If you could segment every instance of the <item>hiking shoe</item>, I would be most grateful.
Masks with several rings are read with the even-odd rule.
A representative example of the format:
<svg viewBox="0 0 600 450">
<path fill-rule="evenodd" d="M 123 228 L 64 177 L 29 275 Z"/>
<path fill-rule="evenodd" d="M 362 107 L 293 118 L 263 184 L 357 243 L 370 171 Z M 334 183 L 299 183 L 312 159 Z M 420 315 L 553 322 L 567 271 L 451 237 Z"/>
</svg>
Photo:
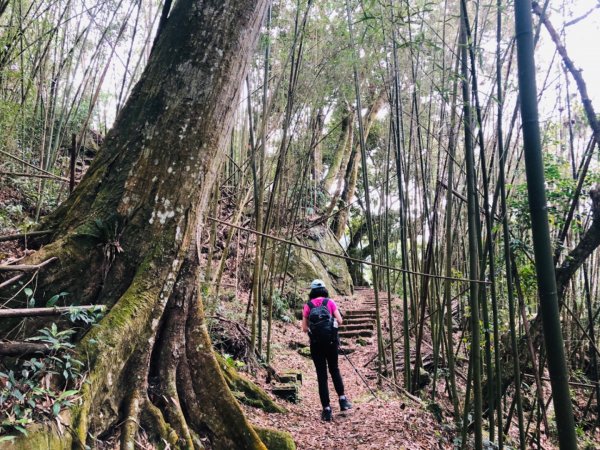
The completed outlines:
<svg viewBox="0 0 600 450">
<path fill-rule="evenodd" d="M 333 417 L 331 408 L 324 408 L 321 415 L 321 420 L 329 422 L 333 420 L 332 419 Z"/>
<path fill-rule="evenodd" d="M 340 410 L 343 411 L 344 411 L 348 410 L 352 408 L 352 404 L 346 398 L 342 399 L 339 399 Z"/>
</svg>

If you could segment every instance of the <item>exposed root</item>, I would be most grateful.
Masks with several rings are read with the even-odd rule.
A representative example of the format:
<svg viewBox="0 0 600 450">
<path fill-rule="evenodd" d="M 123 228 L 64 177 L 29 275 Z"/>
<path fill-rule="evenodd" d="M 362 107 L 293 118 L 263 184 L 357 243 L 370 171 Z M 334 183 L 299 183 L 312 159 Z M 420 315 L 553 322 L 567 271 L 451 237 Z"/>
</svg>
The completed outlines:
<svg viewBox="0 0 600 450">
<path fill-rule="evenodd" d="M 266 450 L 266 446 L 244 415 L 226 380 L 215 354 L 206 327 L 201 300 L 197 295 L 198 265 L 193 251 L 189 251 L 177 271 L 178 277 L 174 279 L 172 270 L 140 270 L 128 289 L 107 316 L 87 334 L 79 346 L 79 352 L 90 364 L 89 382 L 82 387 L 80 404 L 72 409 L 72 443 L 55 448 L 83 449 L 94 445 L 94 441 L 114 432 L 119 423 L 121 450 L 133 450 L 142 432 L 152 441 L 173 448 L 204 449 L 202 439 L 208 439 L 213 449 L 231 449 Z M 265 410 L 282 411 L 267 395 L 251 383 L 229 372 L 228 377 L 237 390 L 242 390 L 255 397 Z M 52 431 L 40 432 L 40 439 L 50 439 Z M 165 286 L 171 286 L 167 296 Z M 148 388 L 152 379 L 152 389 Z"/>
<path fill-rule="evenodd" d="M 138 390 L 136 390 L 131 395 L 127 401 L 127 407 L 125 413 L 125 418 L 121 428 L 121 450 L 133 450 L 135 447 L 135 440 L 139 427 L 138 421 L 141 408 L 140 401 L 140 394 Z"/>
<path fill-rule="evenodd" d="M 236 400 L 227 386 L 211 347 L 210 339 L 207 331 L 201 301 L 199 300 L 192 303 L 186 325 L 186 352 L 189 363 L 190 374 L 192 380 L 197 380 L 201 383 L 194 383 L 193 387 L 198 399 L 205 409 L 206 424 L 215 437 L 214 446 L 218 449 L 240 448 L 249 449 L 267 449 L 264 445 L 245 417 Z"/>
<path fill-rule="evenodd" d="M 163 441 L 172 447 L 177 448 L 180 438 L 172 427 L 168 424 L 159 408 L 154 405 L 151 401 L 146 400 L 141 416 L 141 421 L 142 427 L 146 430 L 147 434 L 157 442 Z"/>
<path fill-rule="evenodd" d="M 276 413 L 282 413 L 286 412 L 285 408 L 278 405 L 273 401 L 265 391 L 258 386 L 242 376 L 233 368 L 228 365 L 223 357 L 217 353 L 215 355 L 220 366 L 221 371 L 223 374 L 231 391 L 236 392 L 240 392 L 243 396 L 240 401 L 253 407 L 260 408 L 267 412 Z"/>
<path fill-rule="evenodd" d="M 187 299 L 193 295 L 194 289 L 194 283 L 188 284 L 194 275 L 193 268 L 185 264 L 181 271 L 166 309 L 158 343 L 153 360 L 153 364 L 156 368 L 151 368 L 151 373 L 155 372 L 158 379 L 158 389 L 154 400 L 164 413 L 166 419 L 180 437 L 180 444 L 190 448 L 194 448 L 193 439 L 181 406 L 177 389 L 177 367 L 181 358 L 181 353 L 184 346 L 184 325 L 187 312 Z"/>
<path fill-rule="evenodd" d="M 162 409 L 171 425 L 178 433 L 181 438 L 182 443 L 185 443 L 186 448 L 194 448 L 192 435 L 182 409 L 176 387 L 175 380 L 172 380 L 169 384 L 166 391 L 166 398 L 163 399 Z"/>
</svg>

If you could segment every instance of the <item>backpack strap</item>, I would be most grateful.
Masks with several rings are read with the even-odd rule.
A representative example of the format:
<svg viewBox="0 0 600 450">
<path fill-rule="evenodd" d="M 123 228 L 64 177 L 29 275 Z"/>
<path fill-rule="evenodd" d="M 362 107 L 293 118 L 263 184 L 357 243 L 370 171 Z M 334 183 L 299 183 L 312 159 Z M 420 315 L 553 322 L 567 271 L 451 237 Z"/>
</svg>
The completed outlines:
<svg viewBox="0 0 600 450">
<path fill-rule="evenodd" d="M 309 300 L 309 302 L 307 302 L 307 304 L 309 308 L 309 310 L 313 310 L 311 309 L 315 308 L 315 306 L 313 302 L 311 301 L 313 300 Z"/>
<path fill-rule="evenodd" d="M 326 307 L 330 299 L 328 298 L 324 298 L 321 306 L 325 306 Z"/>
</svg>

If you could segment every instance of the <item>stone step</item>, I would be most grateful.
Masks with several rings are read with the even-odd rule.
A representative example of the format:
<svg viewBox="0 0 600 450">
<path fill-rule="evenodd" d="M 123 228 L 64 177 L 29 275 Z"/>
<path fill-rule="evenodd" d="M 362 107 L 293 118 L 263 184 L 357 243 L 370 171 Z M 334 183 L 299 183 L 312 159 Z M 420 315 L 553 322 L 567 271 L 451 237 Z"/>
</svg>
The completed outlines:
<svg viewBox="0 0 600 450">
<path fill-rule="evenodd" d="M 273 385 L 272 390 L 273 395 L 294 403 L 298 403 L 300 399 L 299 398 L 299 387 L 297 383 L 277 383 Z"/>
<path fill-rule="evenodd" d="M 303 378 L 303 373 L 299 370 L 294 369 L 290 369 L 283 372 L 282 374 L 278 375 L 278 379 L 280 383 L 284 384 L 293 383 L 297 383 L 302 384 Z"/>
<path fill-rule="evenodd" d="M 359 324 L 369 325 L 373 324 L 375 322 L 375 318 L 369 318 L 371 317 L 366 318 L 356 317 L 347 317 L 349 318 L 344 318 L 343 324 L 346 325 L 361 325 Z"/>
<path fill-rule="evenodd" d="M 355 320 L 349 320 L 350 318 L 344 320 L 344 323 L 349 324 L 353 324 L 371 322 L 375 322 L 376 320 L 376 316 L 374 315 L 366 315 L 364 316 L 356 316 L 351 318 Z"/>
<path fill-rule="evenodd" d="M 339 331 L 341 332 L 345 331 L 366 330 L 373 330 L 374 327 L 372 322 L 368 324 L 347 324 L 349 325 L 344 324 L 340 327 Z"/>
<path fill-rule="evenodd" d="M 376 319 L 376 315 L 373 311 L 373 313 L 356 313 L 352 315 L 347 315 L 346 318 L 347 320 L 354 319 L 358 319 L 363 321 L 370 320 L 374 320 Z"/>
<path fill-rule="evenodd" d="M 352 310 L 346 311 L 346 316 L 350 317 L 354 317 L 368 315 L 376 315 L 376 311 L 373 309 L 362 309 L 358 310 Z"/>
<path fill-rule="evenodd" d="M 363 337 L 370 337 L 373 335 L 373 331 L 369 330 L 354 330 L 350 331 L 340 331 L 338 335 L 342 338 Z"/>
</svg>

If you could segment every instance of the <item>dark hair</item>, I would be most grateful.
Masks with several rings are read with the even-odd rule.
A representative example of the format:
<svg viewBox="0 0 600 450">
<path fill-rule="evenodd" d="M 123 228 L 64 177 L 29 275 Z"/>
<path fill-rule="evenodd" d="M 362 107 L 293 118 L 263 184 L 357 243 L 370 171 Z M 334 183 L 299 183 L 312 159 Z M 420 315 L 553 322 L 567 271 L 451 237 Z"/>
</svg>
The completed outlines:
<svg viewBox="0 0 600 450">
<path fill-rule="evenodd" d="M 315 288 L 310 291 L 309 296 L 309 300 L 322 297 L 328 298 L 329 294 L 326 288 L 324 287 L 318 287 L 320 288 Z"/>
</svg>

